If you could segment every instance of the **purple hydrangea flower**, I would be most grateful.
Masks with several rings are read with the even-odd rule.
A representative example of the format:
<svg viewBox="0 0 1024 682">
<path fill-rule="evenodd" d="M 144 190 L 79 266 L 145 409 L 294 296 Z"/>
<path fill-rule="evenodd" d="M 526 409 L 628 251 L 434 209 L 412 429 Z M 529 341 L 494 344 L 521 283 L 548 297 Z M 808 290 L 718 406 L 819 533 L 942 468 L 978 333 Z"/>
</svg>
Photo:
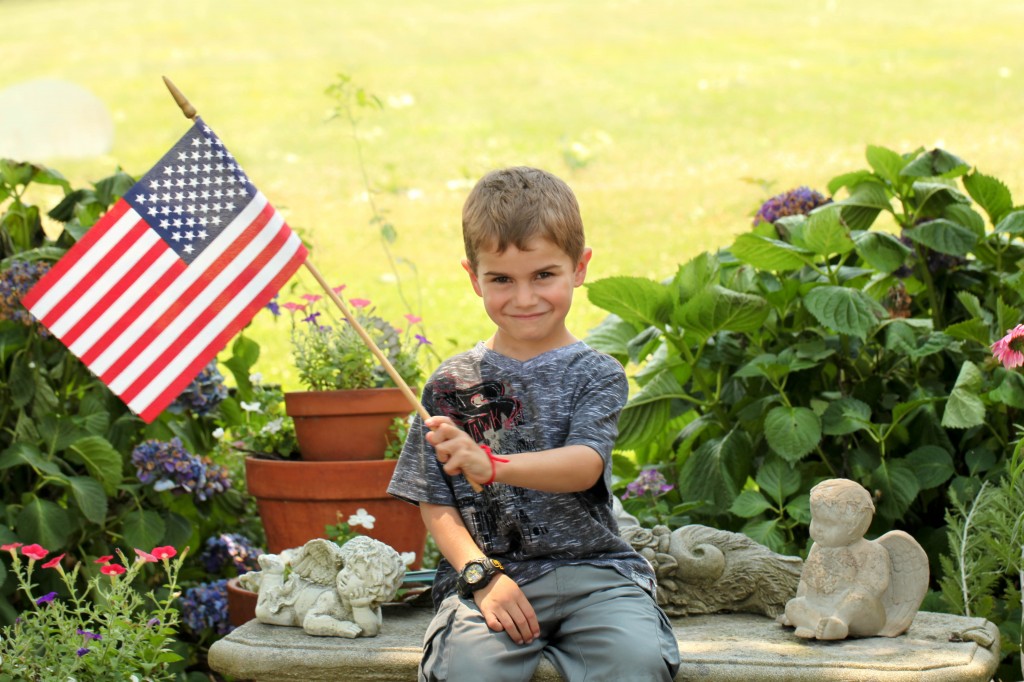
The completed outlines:
<svg viewBox="0 0 1024 682">
<path fill-rule="evenodd" d="M 234 630 L 228 619 L 226 578 L 208 583 L 204 583 L 186 590 L 180 599 L 182 622 L 194 633 L 198 634 L 207 629 L 211 629 L 219 635 L 225 635 Z"/>
<path fill-rule="evenodd" d="M 215 358 L 202 370 L 168 408 L 171 412 L 179 414 L 188 410 L 199 416 L 203 416 L 212 412 L 228 395 L 228 390 L 223 376 L 219 371 Z"/>
<path fill-rule="evenodd" d="M 26 326 L 36 326 L 36 321 L 22 304 L 20 300 L 49 269 L 51 264 L 39 261 L 33 262 L 18 260 L 12 260 L 9 267 L 0 272 L 0 320 L 10 320 Z M 40 324 L 37 330 L 42 337 L 50 337 L 50 332 Z"/>
<path fill-rule="evenodd" d="M 205 544 L 205 548 L 200 556 L 200 560 L 209 574 L 220 574 L 229 563 L 239 575 L 249 571 L 260 570 L 257 558 L 263 551 L 253 545 L 251 541 L 243 535 L 235 533 L 225 533 L 208 538 Z"/>
<path fill-rule="evenodd" d="M 622 499 L 638 498 L 648 494 L 657 497 L 666 493 L 674 488 L 674 485 L 668 484 L 661 472 L 653 468 L 647 468 L 642 471 L 635 480 L 627 485 L 627 491 L 622 495 Z"/>
<path fill-rule="evenodd" d="M 144 484 L 152 483 L 156 491 L 168 490 L 177 494 L 188 493 L 194 494 L 198 500 L 204 501 L 216 494 L 224 491 L 231 487 L 229 475 L 225 468 L 215 464 L 207 457 L 198 457 L 188 452 L 184 447 L 179 438 L 175 437 L 169 442 L 152 439 L 143 442 L 134 449 L 131 456 L 132 463 L 136 466 L 138 479 Z"/>
<path fill-rule="evenodd" d="M 781 218 L 794 215 L 806 215 L 814 209 L 832 201 L 818 192 L 805 186 L 802 186 L 772 197 L 763 203 L 757 212 L 753 220 L 755 226 L 762 222 L 774 223 Z"/>
</svg>

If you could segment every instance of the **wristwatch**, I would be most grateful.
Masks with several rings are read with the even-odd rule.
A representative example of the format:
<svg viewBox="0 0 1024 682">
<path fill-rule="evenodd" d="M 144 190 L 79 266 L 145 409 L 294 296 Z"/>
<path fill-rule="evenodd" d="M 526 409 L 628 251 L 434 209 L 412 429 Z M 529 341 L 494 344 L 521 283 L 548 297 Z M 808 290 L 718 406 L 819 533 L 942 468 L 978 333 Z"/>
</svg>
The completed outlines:
<svg viewBox="0 0 1024 682">
<path fill-rule="evenodd" d="M 474 592 L 488 585 L 496 574 L 504 571 L 504 567 L 498 560 L 488 557 L 481 557 L 467 563 L 459 574 L 456 583 L 456 588 L 459 596 L 465 599 L 471 599 Z"/>
</svg>

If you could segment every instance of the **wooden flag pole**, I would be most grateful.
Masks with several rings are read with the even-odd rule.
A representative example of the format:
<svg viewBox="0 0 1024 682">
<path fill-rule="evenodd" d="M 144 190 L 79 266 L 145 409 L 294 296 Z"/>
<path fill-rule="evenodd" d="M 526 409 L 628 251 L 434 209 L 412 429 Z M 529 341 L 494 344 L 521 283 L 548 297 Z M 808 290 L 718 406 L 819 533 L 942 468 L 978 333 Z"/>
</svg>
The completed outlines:
<svg viewBox="0 0 1024 682">
<path fill-rule="evenodd" d="M 342 313 L 345 319 L 357 333 L 397 386 L 423 420 L 429 419 L 430 415 L 405 381 L 363 327 L 353 315 L 344 301 L 330 286 L 318 270 L 307 258 L 304 262 L 305 266 Z M 197 115 L 197 111 L 183 94 L 165 75 L 163 81 L 186 118 L 193 121 Z M 466 478 L 476 493 L 483 489 L 479 484 Z"/>
</svg>

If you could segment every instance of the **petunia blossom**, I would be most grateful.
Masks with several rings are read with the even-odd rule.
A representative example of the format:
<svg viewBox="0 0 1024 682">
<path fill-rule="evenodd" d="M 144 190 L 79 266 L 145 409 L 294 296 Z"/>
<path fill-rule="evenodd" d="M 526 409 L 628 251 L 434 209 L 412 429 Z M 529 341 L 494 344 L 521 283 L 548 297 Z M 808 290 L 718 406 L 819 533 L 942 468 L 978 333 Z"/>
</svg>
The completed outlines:
<svg viewBox="0 0 1024 682">
<path fill-rule="evenodd" d="M 359 309 L 364 308 L 370 305 L 371 301 L 367 299 L 353 298 L 349 299 L 349 303 L 354 307 Z"/>
<path fill-rule="evenodd" d="M 36 600 L 36 604 L 41 606 L 42 604 L 52 602 L 56 597 L 58 593 L 54 591 L 40 597 Z"/>
<path fill-rule="evenodd" d="M 112 555 L 104 555 L 94 560 L 94 563 L 101 564 L 106 564 L 113 560 L 114 556 Z"/>
<path fill-rule="evenodd" d="M 37 544 L 22 546 L 21 550 L 24 555 L 34 560 L 42 560 L 48 555 L 49 551 Z"/>
<path fill-rule="evenodd" d="M 7 544 L 0 546 L 0 550 L 14 552 L 24 544 L 19 542 L 15 542 L 13 543 Z"/>
<path fill-rule="evenodd" d="M 293 312 L 305 309 L 306 304 L 302 304 L 291 302 L 287 302 L 281 305 L 286 309 Z"/>
<path fill-rule="evenodd" d="M 81 647 L 76 651 L 77 657 L 81 657 L 90 652 L 90 649 L 86 647 Z"/>
<path fill-rule="evenodd" d="M 422 318 L 413 314 L 405 314 L 404 316 L 407 321 L 412 325 L 422 322 Z"/>
<path fill-rule="evenodd" d="M 152 551 L 152 555 L 157 559 L 161 560 L 173 558 L 177 554 L 177 550 L 172 546 L 163 546 L 159 547 L 155 547 Z"/>
<path fill-rule="evenodd" d="M 414 335 L 419 345 L 432 345 L 432 342 L 428 340 L 425 336 L 420 334 Z"/>
<path fill-rule="evenodd" d="M 103 640 L 102 635 L 85 630 L 81 628 L 77 628 L 76 633 L 82 636 L 87 640 Z"/>
<path fill-rule="evenodd" d="M 1024 366 L 1024 324 L 1018 324 L 1003 337 L 992 345 L 992 355 L 1008 369 Z"/>
<path fill-rule="evenodd" d="M 156 562 L 158 561 L 157 557 L 150 553 L 143 550 L 136 548 L 134 550 L 139 559 L 145 562 Z"/>
<path fill-rule="evenodd" d="M 302 297 L 305 300 L 311 303 L 314 303 L 320 300 L 323 296 L 312 294 L 303 294 Z"/>
<path fill-rule="evenodd" d="M 126 570 L 123 566 L 116 564 L 109 564 L 104 566 L 99 570 L 103 575 L 114 576 L 120 575 L 126 572 Z"/>
<path fill-rule="evenodd" d="M 339 294 L 345 289 L 347 285 L 343 284 L 342 284 L 335 287 L 331 287 L 331 289 L 334 293 Z"/>
<path fill-rule="evenodd" d="M 53 568 L 58 566 L 65 555 L 66 554 L 62 553 L 41 566 L 45 569 Z"/>
</svg>

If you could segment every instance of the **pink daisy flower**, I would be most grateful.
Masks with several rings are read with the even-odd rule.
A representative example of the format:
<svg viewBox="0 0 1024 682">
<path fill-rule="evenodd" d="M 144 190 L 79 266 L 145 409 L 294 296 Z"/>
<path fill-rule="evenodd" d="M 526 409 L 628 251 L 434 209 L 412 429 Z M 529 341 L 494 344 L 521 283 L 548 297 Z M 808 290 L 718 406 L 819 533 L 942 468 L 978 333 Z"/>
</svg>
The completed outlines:
<svg viewBox="0 0 1024 682">
<path fill-rule="evenodd" d="M 993 356 L 997 359 L 1008 369 L 1024 366 L 1024 324 L 1019 324 L 1007 332 L 1006 336 L 996 342 L 992 346 L 992 350 Z"/>
</svg>

